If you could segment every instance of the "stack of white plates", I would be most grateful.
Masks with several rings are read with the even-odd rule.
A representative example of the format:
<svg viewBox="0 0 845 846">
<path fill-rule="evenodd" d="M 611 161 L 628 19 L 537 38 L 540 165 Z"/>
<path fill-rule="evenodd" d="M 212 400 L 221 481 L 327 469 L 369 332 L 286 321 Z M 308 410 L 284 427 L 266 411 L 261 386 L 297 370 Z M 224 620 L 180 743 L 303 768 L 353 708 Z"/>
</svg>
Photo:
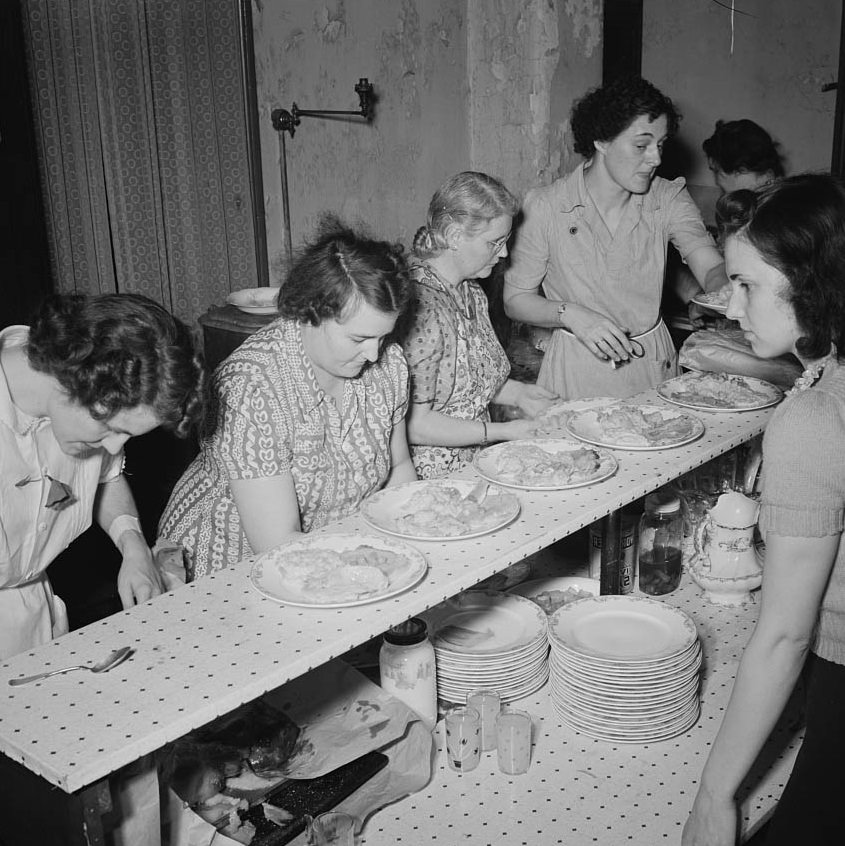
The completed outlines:
<svg viewBox="0 0 845 846">
<path fill-rule="evenodd" d="M 549 618 L 551 693 L 556 712 L 564 723 L 578 732 L 617 743 L 645 743 L 668 739 L 686 731 L 697 721 L 700 712 L 699 685 L 701 651 L 694 622 L 683 612 L 662 602 L 635 596 L 599 596 L 579 600 L 562 607 Z"/>
<path fill-rule="evenodd" d="M 547 624 L 546 615 L 534 602 L 523 597 L 492 591 L 473 590 L 464 592 L 432 609 L 425 615 L 436 655 L 438 695 L 440 699 L 460 703 L 465 702 L 467 694 L 477 689 L 496 690 L 506 702 L 527 696 L 545 684 L 549 677 Z"/>
</svg>

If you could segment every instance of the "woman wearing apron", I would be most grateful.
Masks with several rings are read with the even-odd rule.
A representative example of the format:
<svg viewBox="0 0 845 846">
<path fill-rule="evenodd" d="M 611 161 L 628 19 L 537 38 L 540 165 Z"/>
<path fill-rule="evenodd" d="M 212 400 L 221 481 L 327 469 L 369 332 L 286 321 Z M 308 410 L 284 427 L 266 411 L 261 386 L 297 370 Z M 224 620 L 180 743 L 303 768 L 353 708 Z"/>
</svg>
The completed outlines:
<svg viewBox="0 0 845 846">
<path fill-rule="evenodd" d="M 468 464 L 477 450 L 490 442 L 530 437 L 534 426 L 528 419 L 492 423 L 488 407 L 491 402 L 517 406 L 526 417 L 533 417 L 554 398 L 552 393 L 536 386 L 509 379 L 510 365 L 491 325 L 486 296 L 476 280 L 488 277 L 499 259 L 507 255 L 507 243 L 518 202 L 500 182 L 482 173 L 464 172 L 452 177 L 435 194 L 429 206 L 428 221 L 415 235 L 412 249 L 420 261 L 411 268 L 417 302 L 416 316 L 402 344 L 411 369 L 413 404 L 407 431 L 416 470 L 421 478 L 441 477 Z"/>
<path fill-rule="evenodd" d="M 505 284 L 504 299 L 508 316 L 526 323 L 553 329 L 537 382 L 565 399 L 604 395 L 626 397 L 654 386 L 678 373 L 676 350 L 659 314 L 668 241 L 675 245 L 700 286 L 709 292 L 727 284 L 723 261 L 680 177 L 672 182 L 655 176 L 665 142 L 677 128 L 679 117 L 671 101 L 644 79 L 622 78 L 589 93 L 574 105 L 571 116 L 576 151 L 587 160 L 568 176 L 527 194 Z M 691 290 L 677 292 L 687 302 L 699 289 L 690 285 Z"/>
</svg>

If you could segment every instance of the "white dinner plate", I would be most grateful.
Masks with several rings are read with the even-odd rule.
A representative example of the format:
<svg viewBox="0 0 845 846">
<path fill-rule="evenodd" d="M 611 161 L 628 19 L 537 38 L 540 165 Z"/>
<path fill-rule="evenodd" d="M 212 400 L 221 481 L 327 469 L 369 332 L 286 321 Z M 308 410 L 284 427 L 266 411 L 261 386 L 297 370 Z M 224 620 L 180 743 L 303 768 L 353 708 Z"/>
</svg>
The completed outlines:
<svg viewBox="0 0 845 846">
<path fill-rule="evenodd" d="M 427 569 L 426 558 L 421 552 L 410 546 L 394 539 L 374 535 L 326 534 L 316 533 L 285 543 L 261 554 L 255 559 L 250 572 L 250 581 L 257 590 L 265 596 L 275 601 L 294 606 L 316 608 L 335 608 L 356 606 L 392 597 L 408 589 L 423 578 Z M 294 554 L 305 551 L 348 552 L 365 546 L 392 553 L 400 558 L 380 568 L 388 580 L 387 586 L 362 595 L 351 595 L 347 598 L 320 599 L 319 590 L 313 589 L 303 592 L 286 577 L 283 566 Z M 337 574 L 343 575 L 341 567 Z"/>
<path fill-rule="evenodd" d="M 226 298 L 226 302 L 235 306 L 242 311 L 252 314 L 264 315 L 277 313 L 276 299 L 279 291 L 278 287 L 263 286 L 255 288 L 249 288 L 231 292 Z"/>
<path fill-rule="evenodd" d="M 698 439 L 704 432 L 704 424 L 696 418 L 678 410 L 655 405 L 643 405 L 620 402 L 616 405 L 573 413 L 565 426 L 569 433 L 580 440 L 603 447 L 628 450 L 654 450 L 681 446 Z"/>
<path fill-rule="evenodd" d="M 626 661 L 651 661 L 686 650 L 697 637 L 697 631 L 690 617 L 678 609 L 661 602 L 640 597 L 611 595 L 579 600 L 562 607 L 549 618 L 549 631 L 551 640 L 583 655 Z"/>
<path fill-rule="evenodd" d="M 723 373 L 701 372 L 696 371 L 687 373 L 662 383 L 657 388 L 657 393 L 664 399 L 679 406 L 708 411 L 736 412 L 757 410 L 777 404 L 783 397 L 782 391 L 773 384 L 758 378 Z"/>
<path fill-rule="evenodd" d="M 535 601 L 540 607 L 546 609 L 542 602 L 538 602 L 536 597 L 541 594 L 555 591 L 564 592 L 571 591 L 574 595 L 570 601 L 580 598 L 576 592 L 588 593 L 593 596 L 599 595 L 600 589 L 600 580 L 578 577 L 561 577 L 551 576 L 521 583 L 510 588 L 505 592 L 519 595 Z M 552 614 L 559 606 L 553 607 Z"/>
<path fill-rule="evenodd" d="M 363 519 L 374 528 L 395 536 L 415 540 L 442 541 L 467 539 L 491 533 L 509 524 L 519 515 L 520 501 L 514 494 L 491 486 L 481 504 L 467 501 L 466 497 L 476 485 L 474 481 L 441 479 L 416 481 L 384 489 L 365 500 L 360 509 Z"/>
<path fill-rule="evenodd" d="M 620 401 L 616 397 L 592 397 L 564 401 L 551 405 L 538 414 L 534 420 L 536 427 L 534 431 L 534 437 L 568 438 L 565 426 L 566 421 L 572 413 L 589 409 L 599 408 Z"/>
<path fill-rule="evenodd" d="M 508 487 L 529 490 L 560 490 L 576 488 L 596 483 L 608 478 L 616 472 L 618 465 L 615 457 L 611 453 L 593 448 L 595 467 L 588 472 L 577 471 L 571 474 L 562 469 L 558 475 L 554 475 L 554 462 L 563 458 L 568 454 L 585 449 L 584 444 L 566 439 L 524 439 L 496 444 L 476 453 L 473 461 L 476 470 L 484 479 Z M 520 473 L 520 465 L 525 463 L 521 457 L 532 459 L 536 456 L 543 459 L 538 450 L 548 454 L 551 470 L 547 477 L 539 476 L 530 477 Z"/>
<path fill-rule="evenodd" d="M 446 653 L 483 656 L 506 655 L 530 645 L 545 637 L 546 627 L 546 615 L 535 603 L 523 597 L 491 591 L 466 591 L 432 609 L 425 614 L 435 649 Z"/>
<path fill-rule="evenodd" d="M 731 286 L 727 284 L 717 291 L 707 293 L 703 292 L 692 297 L 691 301 L 696 304 L 705 308 L 724 314 L 727 310 L 731 295 Z"/>
</svg>

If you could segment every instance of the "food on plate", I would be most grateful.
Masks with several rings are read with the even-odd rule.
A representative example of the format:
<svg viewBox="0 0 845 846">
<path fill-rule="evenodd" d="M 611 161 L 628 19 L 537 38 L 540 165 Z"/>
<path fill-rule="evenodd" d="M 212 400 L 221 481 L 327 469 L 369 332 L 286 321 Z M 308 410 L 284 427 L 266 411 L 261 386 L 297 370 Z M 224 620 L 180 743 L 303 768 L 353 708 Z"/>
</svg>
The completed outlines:
<svg viewBox="0 0 845 846">
<path fill-rule="evenodd" d="M 293 550 L 282 548 L 270 552 L 268 564 L 277 568 L 288 589 L 313 601 L 322 603 L 354 601 L 386 591 L 399 575 L 406 572 L 411 564 L 405 557 L 395 552 L 366 545 L 362 545 L 351 549 L 340 551 L 323 548 Z"/>
<path fill-rule="evenodd" d="M 490 492 L 480 503 L 468 498 L 457 488 L 447 485 L 429 485 L 412 494 L 402 508 L 403 513 L 392 518 L 392 528 L 403 534 L 436 537 L 457 536 L 479 532 L 495 527 L 513 513 L 513 497 Z"/>
<path fill-rule="evenodd" d="M 565 432 L 565 425 L 573 410 L 568 407 L 553 407 L 542 412 L 536 417 L 536 426 L 534 430 L 534 436 L 559 436 Z"/>
<path fill-rule="evenodd" d="M 682 440 L 694 434 L 696 421 L 686 415 L 666 413 L 662 409 L 621 404 L 595 411 L 597 426 L 604 440 L 614 443 L 633 445 L 653 446 Z"/>
<path fill-rule="evenodd" d="M 727 308 L 731 297 L 731 285 L 725 285 L 717 291 L 699 294 L 697 299 L 704 304 L 719 308 Z"/>
<path fill-rule="evenodd" d="M 568 588 L 564 590 L 555 589 L 542 591 L 535 595 L 527 597 L 543 609 L 547 615 L 551 615 L 562 606 L 580 599 L 589 598 L 595 595 L 591 592 L 575 588 Z"/>
<path fill-rule="evenodd" d="M 495 462 L 495 474 L 497 479 L 505 483 L 546 486 L 575 484 L 595 477 L 601 468 L 601 457 L 593 448 L 581 447 L 569 450 L 557 451 L 548 450 L 533 444 L 512 444 L 507 445 L 498 452 Z"/>
<path fill-rule="evenodd" d="M 660 393 L 671 399 L 693 405 L 721 408 L 731 408 L 760 405 L 769 403 L 779 395 L 779 391 L 767 386 L 758 387 L 746 378 L 740 375 L 706 372 L 708 373 L 689 373 L 670 381 Z"/>
</svg>

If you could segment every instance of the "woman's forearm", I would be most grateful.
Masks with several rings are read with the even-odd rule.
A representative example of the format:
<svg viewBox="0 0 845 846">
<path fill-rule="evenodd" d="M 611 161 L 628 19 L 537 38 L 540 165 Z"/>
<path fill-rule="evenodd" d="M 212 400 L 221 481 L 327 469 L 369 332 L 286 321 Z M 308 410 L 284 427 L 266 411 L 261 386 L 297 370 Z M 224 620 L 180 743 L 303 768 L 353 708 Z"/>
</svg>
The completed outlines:
<svg viewBox="0 0 845 846">
<path fill-rule="evenodd" d="M 413 406 L 407 425 L 408 443 L 416 445 L 433 445 L 449 447 L 459 447 L 480 444 L 484 441 L 486 428 L 488 440 L 492 440 L 490 429 L 494 424 L 477 420 L 468 420 L 452 417 L 419 404 Z"/>
<path fill-rule="evenodd" d="M 503 297 L 506 314 L 511 318 L 528 324 L 550 328 L 557 328 L 561 326 L 559 310 L 561 302 L 556 300 L 550 300 L 534 291 L 509 291 L 506 285 Z"/>
<path fill-rule="evenodd" d="M 700 790 L 713 797 L 732 799 L 777 722 L 800 674 L 807 653 L 806 644 L 783 638 L 772 641 L 767 638 L 757 638 L 755 632 L 743 656 L 726 713 L 701 777 Z"/>
</svg>

